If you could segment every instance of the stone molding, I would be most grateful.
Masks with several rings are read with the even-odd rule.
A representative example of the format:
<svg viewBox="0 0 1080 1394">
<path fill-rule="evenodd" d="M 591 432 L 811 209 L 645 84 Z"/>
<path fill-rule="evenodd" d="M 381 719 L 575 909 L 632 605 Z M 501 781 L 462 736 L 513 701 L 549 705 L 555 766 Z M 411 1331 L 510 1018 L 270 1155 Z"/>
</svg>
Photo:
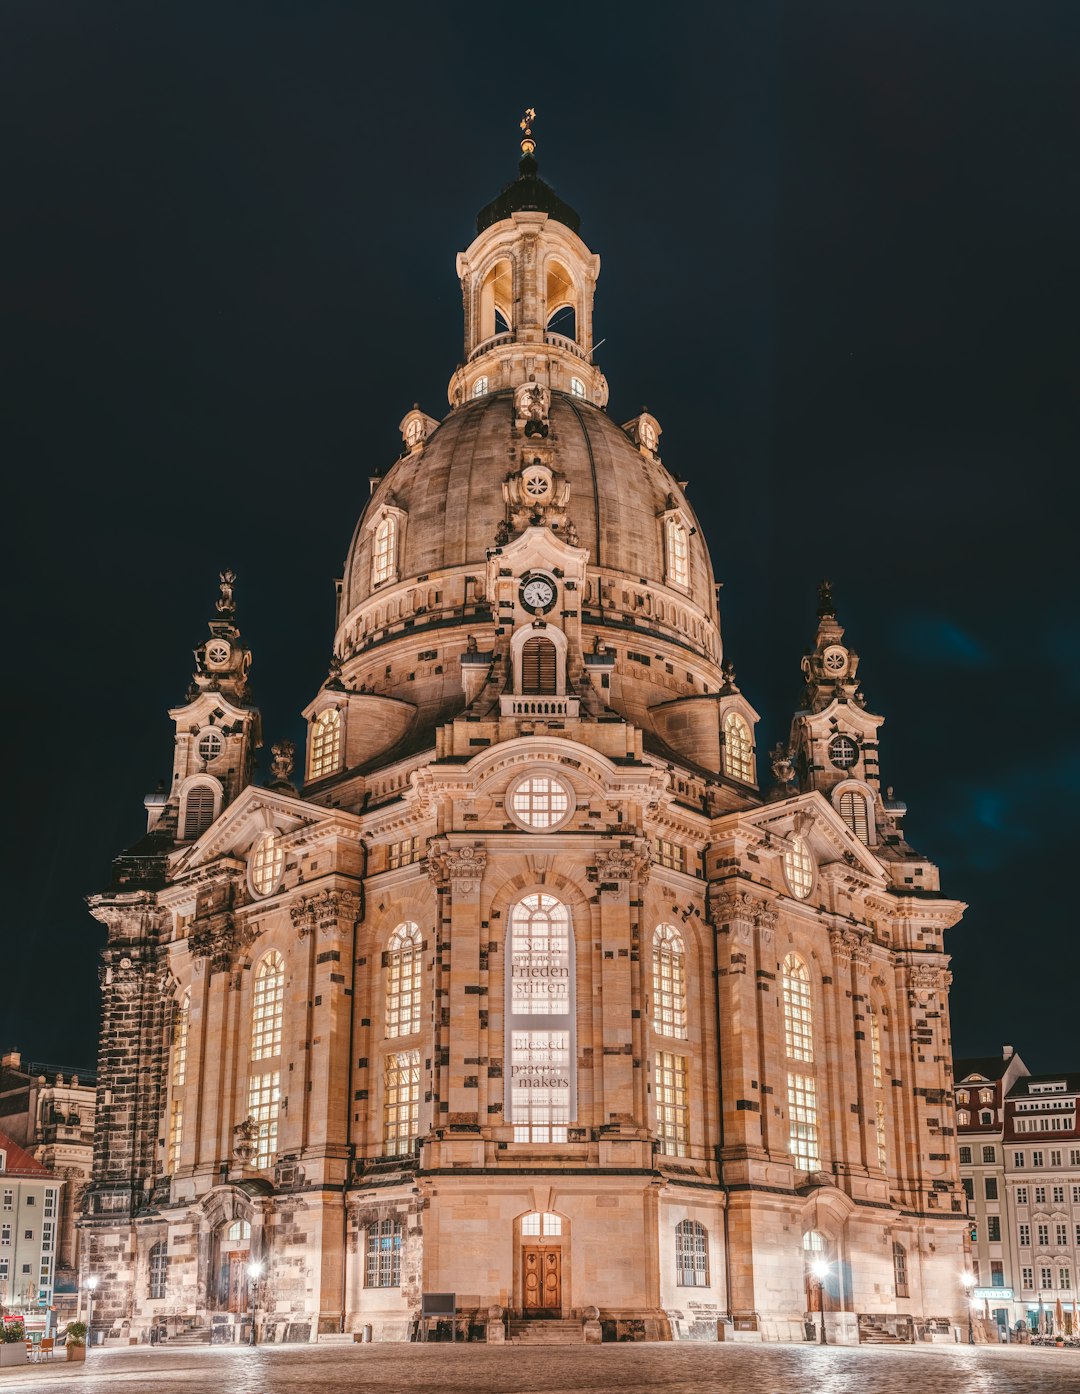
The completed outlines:
<svg viewBox="0 0 1080 1394">
<path fill-rule="evenodd" d="M 445 839 L 433 839 L 429 845 L 428 866 L 429 874 L 437 889 L 451 888 L 456 894 L 469 895 L 478 893 L 487 866 L 488 854 L 484 849 L 475 847 L 450 848 Z"/>
<path fill-rule="evenodd" d="M 301 896 L 289 906 L 290 919 L 300 941 L 317 930 L 321 937 L 329 937 L 335 933 L 343 920 L 355 923 L 361 913 L 361 897 L 356 891 L 327 888 L 312 896 Z"/>
</svg>

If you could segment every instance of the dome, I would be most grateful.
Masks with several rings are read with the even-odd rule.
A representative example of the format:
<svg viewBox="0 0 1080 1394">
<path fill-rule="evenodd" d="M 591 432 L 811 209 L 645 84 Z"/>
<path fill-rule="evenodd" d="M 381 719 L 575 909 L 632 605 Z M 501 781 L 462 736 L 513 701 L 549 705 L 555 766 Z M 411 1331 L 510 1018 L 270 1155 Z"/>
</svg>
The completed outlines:
<svg viewBox="0 0 1080 1394">
<path fill-rule="evenodd" d="M 516 211 L 542 212 L 578 233 L 580 226 L 580 218 L 576 211 L 563 201 L 547 183 L 539 178 L 537 160 L 527 153 L 521 160 L 519 177 L 506 186 L 496 198 L 482 209 L 477 216 L 477 232 L 481 233 L 497 222 L 507 219 Z"/>
</svg>

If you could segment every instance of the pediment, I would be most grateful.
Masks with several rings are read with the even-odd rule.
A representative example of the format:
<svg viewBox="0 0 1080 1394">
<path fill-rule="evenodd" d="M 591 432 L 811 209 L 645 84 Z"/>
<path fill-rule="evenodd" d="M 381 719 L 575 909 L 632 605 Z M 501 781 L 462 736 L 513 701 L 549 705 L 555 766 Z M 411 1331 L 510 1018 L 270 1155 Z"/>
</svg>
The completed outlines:
<svg viewBox="0 0 1080 1394">
<path fill-rule="evenodd" d="M 818 864 L 819 872 L 827 874 L 830 866 L 864 877 L 870 882 L 882 887 L 887 881 L 887 871 L 871 850 L 851 830 L 828 800 L 818 790 L 770 805 L 746 815 L 762 832 L 771 832 L 783 837 L 798 835 L 806 840 Z"/>
<path fill-rule="evenodd" d="M 281 837 L 286 848 L 336 826 L 354 828 L 359 837 L 359 819 L 339 809 L 328 809 L 278 791 L 249 785 L 199 839 L 184 851 L 172 868 L 175 876 L 186 875 L 226 856 L 245 857 L 258 837 L 265 832 L 273 832 Z"/>
<path fill-rule="evenodd" d="M 500 568 L 509 567 L 516 573 L 533 567 L 561 570 L 572 577 L 582 577 L 589 555 L 588 549 L 571 545 L 554 534 L 550 528 L 529 526 L 517 537 L 503 546 L 489 553 L 489 568 L 493 567 L 496 576 Z"/>
</svg>

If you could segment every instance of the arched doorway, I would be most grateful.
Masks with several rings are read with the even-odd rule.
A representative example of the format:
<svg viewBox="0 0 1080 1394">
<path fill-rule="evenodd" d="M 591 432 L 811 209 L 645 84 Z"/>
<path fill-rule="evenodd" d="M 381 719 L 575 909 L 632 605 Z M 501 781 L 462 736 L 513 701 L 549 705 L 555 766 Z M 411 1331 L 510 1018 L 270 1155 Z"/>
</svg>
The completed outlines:
<svg viewBox="0 0 1080 1394">
<path fill-rule="evenodd" d="M 242 1314 L 249 1309 L 249 1286 L 248 1266 L 251 1260 L 251 1225 L 247 1220 L 237 1219 L 232 1221 L 224 1221 L 215 1232 L 214 1258 L 212 1267 L 213 1289 L 211 1305 L 215 1311 Z"/>
<path fill-rule="evenodd" d="M 519 1234 L 521 1313 L 526 1320 L 561 1319 L 569 1307 L 568 1276 L 565 1262 L 568 1237 L 566 1221 L 558 1213 L 533 1211 L 521 1217 L 519 1224 Z"/>
</svg>

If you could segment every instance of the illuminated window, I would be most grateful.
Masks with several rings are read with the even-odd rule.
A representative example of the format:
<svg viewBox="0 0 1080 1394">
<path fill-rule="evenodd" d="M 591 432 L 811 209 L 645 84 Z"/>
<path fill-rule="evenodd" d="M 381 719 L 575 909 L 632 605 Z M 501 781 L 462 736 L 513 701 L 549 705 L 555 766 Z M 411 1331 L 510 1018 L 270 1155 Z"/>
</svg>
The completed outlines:
<svg viewBox="0 0 1080 1394">
<path fill-rule="evenodd" d="M 372 560 L 372 587 L 376 587 L 390 580 L 394 574 L 395 562 L 397 522 L 395 516 L 387 515 L 380 522 L 375 532 Z"/>
<path fill-rule="evenodd" d="M 389 939 L 386 960 L 386 995 L 385 1036 L 392 1037 L 412 1035 L 421 1029 L 421 998 L 422 944 L 419 926 L 412 922 L 405 922 L 397 927 Z"/>
<path fill-rule="evenodd" d="M 789 954 L 784 960 L 782 968 L 782 993 L 786 1054 L 793 1059 L 806 1062 L 814 1062 L 813 1038 L 813 1021 L 810 976 L 807 966 L 797 955 Z"/>
<path fill-rule="evenodd" d="M 207 784 L 199 783 L 190 787 L 186 796 L 183 841 L 196 841 L 210 826 L 214 819 L 215 793 L 213 787 Z"/>
<path fill-rule="evenodd" d="M 198 751 L 201 759 L 208 763 L 216 758 L 221 754 L 223 747 L 223 742 L 219 733 L 215 731 L 208 731 L 200 737 L 198 744 Z"/>
<path fill-rule="evenodd" d="M 248 1115 L 256 1125 L 256 1151 L 251 1163 L 257 1168 L 266 1169 L 273 1165 L 277 1148 L 278 1114 L 280 1099 L 280 1075 L 277 1070 L 263 1074 L 252 1076 L 249 1083 Z"/>
<path fill-rule="evenodd" d="M 815 1080 L 811 1077 L 789 1073 L 788 1080 L 789 1143 L 792 1160 L 797 1170 L 806 1171 L 819 1170 L 821 1165 L 819 1142 Z"/>
<path fill-rule="evenodd" d="M 513 787 L 508 799 L 508 809 L 519 823 L 531 829 L 540 830 L 550 829 L 564 822 L 572 811 L 571 800 L 571 791 L 562 781 L 546 775 L 534 775 L 523 779 Z"/>
<path fill-rule="evenodd" d="M 753 746 L 751 734 L 748 724 L 738 712 L 731 711 L 724 717 L 723 728 L 724 735 L 723 758 L 724 773 L 730 777 L 750 784 L 754 780 Z"/>
<path fill-rule="evenodd" d="M 783 854 L 783 866 L 788 883 L 793 895 L 800 899 L 806 899 L 810 894 L 813 886 L 814 870 L 813 858 L 804 839 L 799 836 L 793 836 Z"/>
<path fill-rule="evenodd" d="M 400 1286 L 400 1267 L 403 1230 L 401 1223 L 395 1219 L 384 1219 L 367 1226 L 366 1238 L 365 1287 L 387 1288 Z"/>
<path fill-rule="evenodd" d="M 150 1248 L 148 1258 L 148 1298 L 153 1299 L 163 1299 L 166 1295 L 167 1265 L 167 1244 L 165 1240 L 160 1240 Z"/>
<path fill-rule="evenodd" d="M 843 820 L 854 834 L 865 844 L 869 844 L 869 826 L 866 796 L 848 789 L 839 796 L 838 810 Z"/>
<path fill-rule="evenodd" d="M 689 587 L 689 567 L 688 540 L 686 528 L 676 519 L 670 518 L 665 522 L 667 574 L 668 581 L 685 589 Z"/>
<path fill-rule="evenodd" d="M 561 1236 L 561 1217 L 557 1214 L 550 1212 L 531 1212 L 523 1217 L 521 1224 L 521 1234 L 529 1236 Z"/>
<path fill-rule="evenodd" d="M 260 896 L 268 895 L 277 889 L 284 866 L 284 851 L 279 840 L 273 833 L 267 832 L 261 836 L 250 859 L 250 878 L 253 891 Z"/>
<path fill-rule="evenodd" d="M 179 1100 L 174 1100 L 171 1105 L 168 1144 L 168 1169 L 170 1174 L 175 1174 L 180 1164 L 183 1129 L 183 1103 Z"/>
<path fill-rule="evenodd" d="M 957 1125 L 962 1127 L 968 1125 L 970 1121 L 970 1114 L 965 1110 L 958 1110 L 956 1115 Z"/>
<path fill-rule="evenodd" d="M 706 1228 L 697 1221 L 685 1220 L 676 1225 L 675 1234 L 677 1286 L 699 1287 L 708 1285 L 708 1238 Z"/>
<path fill-rule="evenodd" d="M 226 1233 L 226 1240 L 233 1242 L 239 1242 L 250 1241 L 251 1235 L 251 1226 L 248 1221 L 238 1220 L 228 1226 Z"/>
<path fill-rule="evenodd" d="M 284 990 L 284 960 L 278 951 L 270 951 L 260 962 L 256 970 L 252 1013 L 251 1060 L 256 1061 L 280 1055 L 281 1044 Z"/>
<path fill-rule="evenodd" d="M 888 1171 L 887 1133 L 884 1100 L 875 1100 L 875 1118 L 874 1116 L 878 1166 L 881 1170 Z"/>
<path fill-rule="evenodd" d="M 473 398 L 478 398 L 487 394 L 489 386 L 489 380 L 487 376 L 481 376 L 475 382 L 472 389 L 472 394 Z"/>
<path fill-rule="evenodd" d="M 312 724 L 311 739 L 310 776 L 312 780 L 317 780 L 337 770 L 340 762 L 341 748 L 341 721 L 340 712 L 335 709 L 327 709 L 320 713 Z"/>
<path fill-rule="evenodd" d="M 387 857 L 387 869 L 397 869 L 415 863 L 421 859 L 420 842 L 419 836 L 413 836 L 389 843 Z"/>
<path fill-rule="evenodd" d="M 571 393 L 574 397 L 584 398 L 586 394 L 585 385 L 581 379 L 573 376 L 570 383 Z"/>
<path fill-rule="evenodd" d="M 191 1000 L 190 991 L 183 995 L 176 1009 L 173 1044 L 172 1065 L 172 1083 L 174 1087 L 182 1087 L 186 1081 L 186 1074 Z"/>
<path fill-rule="evenodd" d="M 521 693 L 525 695 L 555 695 L 557 691 L 558 661 L 555 644 L 549 639 L 538 636 L 527 639 L 522 647 L 520 659 Z"/>
<path fill-rule="evenodd" d="M 882 1088 L 883 1080 L 880 1030 L 878 1014 L 872 1007 L 869 1014 L 872 1070 L 874 1087 Z"/>
<path fill-rule="evenodd" d="M 384 1150 L 387 1155 L 398 1156 L 410 1152 L 419 1133 L 420 1057 L 418 1049 L 391 1053 L 385 1057 L 384 1072 Z"/>
<path fill-rule="evenodd" d="M 653 1028 L 658 1034 L 685 1038 L 687 1024 L 685 958 L 683 939 L 672 925 L 663 923 L 654 930 L 652 959 L 653 973 Z"/>
<path fill-rule="evenodd" d="M 685 851 L 681 845 L 657 836 L 653 841 L 653 861 L 669 869 L 680 871 L 685 871 Z"/>
<path fill-rule="evenodd" d="M 688 1153 L 689 1140 L 687 1094 L 687 1063 L 685 1058 L 668 1052 L 658 1052 L 654 1071 L 654 1087 L 656 1099 L 656 1128 L 660 1151 L 668 1155 L 685 1157 Z"/>
<path fill-rule="evenodd" d="M 909 1295 L 907 1261 L 907 1255 L 904 1246 L 895 1241 L 893 1245 L 894 1279 L 895 1296 L 906 1299 Z"/>
<path fill-rule="evenodd" d="M 571 923 L 568 908 L 551 895 L 539 892 L 526 896 L 512 907 L 509 916 L 506 990 L 507 998 L 507 1043 L 510 1060 L 509 1107 L 517 1142 L 566 1142 L 573 1103 L 573 1027 L 572 1002 L 573 968 Z"/>
<path fill-rule="evenodd" d="M 537 893 L 526 897 L 513 906 L 510 917 L 511 935 L 511 1011 L 516 1016 L 567 1015 L 570 1010 L 570 962 L 569 913 L 566 907 L 553 896 Z"/>
<path fill-rule="evenodd" d="M 515 1142 L 558 1143 L 567 1141 L 570 1112 L 570 1033 L 566 1031 L 515 1031 L 511 1032 L 511 1104 Z"/>
</svg>

